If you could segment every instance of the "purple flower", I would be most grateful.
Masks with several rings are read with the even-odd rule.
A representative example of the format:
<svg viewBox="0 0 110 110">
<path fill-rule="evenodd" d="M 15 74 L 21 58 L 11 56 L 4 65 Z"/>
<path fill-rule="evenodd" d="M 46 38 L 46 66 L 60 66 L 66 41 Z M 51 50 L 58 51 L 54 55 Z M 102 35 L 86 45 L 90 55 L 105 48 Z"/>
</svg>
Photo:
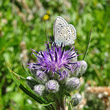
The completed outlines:
<svg viewBox="0 0 110 110">
<path fill-rule="evenodd" d="M 46 44 L 46 49 L 47 50 L 38 52 L 34 50 L 33 49 L 33 54 L 36 56 L 37 60 L 37 62 L 36 63 L 32 63 L 28 64 L 30 69 L 31 69 L 31 71 L 41 70 L 45 72 L 46 73 L 50 73 L 54 74 L 52 75 L 53 77 L 56 72 L 60 77 L 61 79 L 66 77 L 69 71 L 70 72 L 74 72 L 74 71 L 78 66 L 75 65 L 78 65 L 77 61 L 76 63 L 77 59 L 77 55 L 75 50 L 73 49 L 75 48 L 69 49 L 71 50 L 66 50 L 64 46 L 63 48 L 62 45 L 59 47 L 58 48 L 54 42 L 54 44 L 50 46 L 49 44 Z M 77 67 L 73 68 L 75 66 Z"/>
</svg>

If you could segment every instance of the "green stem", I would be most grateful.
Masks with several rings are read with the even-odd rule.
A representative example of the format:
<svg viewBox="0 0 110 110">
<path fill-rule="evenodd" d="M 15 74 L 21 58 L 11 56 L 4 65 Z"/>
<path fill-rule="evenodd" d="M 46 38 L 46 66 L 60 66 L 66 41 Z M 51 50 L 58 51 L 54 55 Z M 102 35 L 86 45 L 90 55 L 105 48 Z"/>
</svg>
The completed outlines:
<svg viewBox="0 0 110 110">
<path fill-rule="evenodd" d="M 56 104 L 56 110 L 65 110 L 65 102 L 64 97 L 62 97 L 58 100 L 57 98 L 55 102 Z"/>
</svg>

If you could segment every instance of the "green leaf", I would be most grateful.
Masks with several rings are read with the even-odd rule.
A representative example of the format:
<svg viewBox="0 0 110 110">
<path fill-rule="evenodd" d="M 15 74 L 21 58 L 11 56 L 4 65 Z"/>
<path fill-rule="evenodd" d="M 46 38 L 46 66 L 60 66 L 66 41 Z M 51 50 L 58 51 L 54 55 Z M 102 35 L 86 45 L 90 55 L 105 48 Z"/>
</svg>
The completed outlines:
<svg viewBox="0 0 110 110">
<path fill-rule="evenodd" d="M 10 67 L 6 64 L 6 65 L 8 69 L 11 74 L 11 75 L 15 82 L 15 79 L 18 83 L 18 80 L 26 80 L 23 76 L 19 75 L 13 71 L 12 71 Z"/>
<path fill-rule="evenodd" d="M 28 90 L 21 84 L 20 83 L 19 88 L 28 95 L 39 103 L 41 103 L 39 104 L 46 103 L 38 97 L 35 96 L 37 95 L 35 95 Z"/>
<path fill-rule="evenodd" d="M 22 91 L 32 98 L 33 99 L 44 106 L 49 110 L 51 110 L 51 107 L 53 107 L 52 104 L 52 102 L 47 102 L 44 98 L 40 97 L 37 96 L 24 87 L 20 82 L 21 79 L 26 80 L 25 78 L 20 75 L 16 74 L 15 72 L 11 70 L 11 69 L 7 64 L 7 67 L 10 72 L 13 79 Z M 53 110 L 54 110 L 54 109 L 53 108 Z"/>
<path fill-rule="evenodd" d="M 19 88 L 29 96 L 39 103 L 46 107 L 48 110 L 51 110 L 52 105 L 51 107 L 52 103 L 51 101 L 51 103 L 47 103 L 47 101 L 46 101 L 42 98 L 38 97 L 29 91 L 21 84 L 20 83 Z"/>
<path fill-rule="evenodd" d="M 72 110 L 72 106 L 70 102 L 68 105 L 68 110 Z"/>
<path fill-rule="evenodd" d="M 71 96 L 70 93 L 66 92 L 65 91 L 66 96 Z"/>
<path fill-rule="evenodd" d="M 30 76 L 30 74 L 26 69 L 23 63 L 22 66 L 22 67 L 24 71 L 27 75 L 28 76 Z"/>
<path fill-rule="evenodd" d="M 6 64 L 7 67 L 13 80 L 15 81 L 17 85 L 21 85 L 20 84 L 19 80 L 21 79 L 25 80 L 25 78 L 20 75 L 17 74 L 13 71 L 12 71 L 10 67 Z"/>
</svg>

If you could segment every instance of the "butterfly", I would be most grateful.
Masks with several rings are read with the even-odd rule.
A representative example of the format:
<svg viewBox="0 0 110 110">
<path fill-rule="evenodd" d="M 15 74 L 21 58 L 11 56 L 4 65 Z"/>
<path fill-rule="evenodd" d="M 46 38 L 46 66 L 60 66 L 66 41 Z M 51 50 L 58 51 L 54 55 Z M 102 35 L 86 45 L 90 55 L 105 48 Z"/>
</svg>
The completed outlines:
<svg viewBox="0 0 110 110">
<path fill-rule="evenodd" d="M 55 21 L 54 24 L 54 28 L 53 26 L 54 30 L 53 28 L 54 34 L 54 40 L 56 44 L 56 45 L 61 46 L 62 43 L 63 45 L 64 46 L 74 44 L 74 40 L 76 39 L 76 30 L 72 24 L 68 24 L 65 19 L 59 16 L 58 16 Z"/>
</svg>

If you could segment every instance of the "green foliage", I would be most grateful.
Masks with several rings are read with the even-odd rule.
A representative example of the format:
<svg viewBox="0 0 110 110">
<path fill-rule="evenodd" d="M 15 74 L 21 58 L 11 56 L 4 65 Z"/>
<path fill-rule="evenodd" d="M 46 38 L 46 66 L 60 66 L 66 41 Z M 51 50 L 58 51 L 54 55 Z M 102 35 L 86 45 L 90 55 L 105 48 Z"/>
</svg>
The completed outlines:
<svg viewBox="0 0 110 110">
<path fill-rule="evenodd" d="M 77 38 L 75 44 L 75 46 L 79 53 L 80 54 L 79 59 L 83 59 L 83 56 L 85 52 L 89 37 L 90 30 L 92 29 L 91 38 L 89 49 L 87 54 L 85 58 L 88 64 L 88 69 L 84 76 L 85 82 L 88 80 L 94 80 L 97 85 L 104 86 L 110 86 L 110 57 L 110 4 L 109 0 L 67 0 L 40 0 L 40 6 L 37 0 L 21 0 L 22 2 L 19 0 L 0 0 L 0 53 L 1 57 L 0 58 L 0 110 L 32 110 L 44 110 L 45 108 L 37 103 L 31 98 L 29 97 L 20 90 L 15 82 L 11 78 L 9 70 L 7 68 L 7 64 L 11 67 L 13 71 L 26 78 L 26 72 L 22 68 L 22 64 L 23 62 L 26 66 L 27 60 L 21 58 L 21 53 L 25 50 L 27 50 L 27 55 L 23 56 L 28 58 L 29 63 L 32 56 L 31 55 L 31 49 L 39 50 L 43 50 L 45 47 L 44 43 L 48 40 L 46 36 L 53 36 L 53 25 L 55 18 L 59 15 L 65 18 L 67 21 L 75 26 L 77 31 Z M 25 42 L 25 47 L 22 46 L 22 42 Z M 21 83 L 25 85 L 25 80 Z M 49 17 L 47 20 L 45 15 Z"/>
</svg>

